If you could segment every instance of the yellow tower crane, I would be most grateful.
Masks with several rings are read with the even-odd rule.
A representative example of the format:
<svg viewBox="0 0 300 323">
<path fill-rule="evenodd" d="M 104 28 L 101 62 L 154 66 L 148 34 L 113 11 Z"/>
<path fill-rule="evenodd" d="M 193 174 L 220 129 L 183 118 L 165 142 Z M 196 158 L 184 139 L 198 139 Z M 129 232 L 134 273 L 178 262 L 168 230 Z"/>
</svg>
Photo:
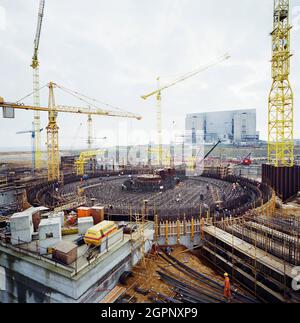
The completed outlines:
<svg viewBox="0 0 300 323">
<path fill-rule="evenodd" d="M 3 109 L 3 116 L 9 118 L 14 118 L 14 110 L 28 110 L 41 112 L 42 111 L 48 112 L 47 140 L 48 166 L 48 181 L 60 181 L 60 163 L 59 150 L 58 133 L 59 129 L 56 121 L 57 117 L 57 113 L 61 112 L 64 113 L 81 114 L 88 115 L 103 116 L 131 118 L 141 120 L 141 116 L 136 115 L 132 113 L 106 110 L 93 106 L 85 107 L 79 107 L 60 105 L 55 105 L 54 90 L 55 87 L 63 88 L 63 87 L 51 82 L 48 84 L 49 90 L 49 103 L 48 107 L 29 106 L 19 103 L 13 103 L 5 102 L 1 96 L 0 99 L 0 105 Z"/>
<path fill-rule="evenodd" d="M 85 165 L 88 159 L 92 158 L 98 156 L 96 155 L 104 154 L 104 151 L 102 150 L 94 150 L 96 151 L 91 151 L 81 152 L 81 153 L 78 160 L 75 162 L 77 175 L 83 176 L 85 172 Z"/>
<path fill-rule="evenodd" d="M 167 149 L 162 149 L 162 165 L 166 167 L 172 167 L 171 162 L 171 155 L 168 151 Z M 159 148 L 149 148 L 148 147 L 147 152 L 151 154 L 156 154 L 154 155 L 159 156 Z"/>
<path fill-rule="evenodd" d="M 161 93 L 165 90 L 193 77 L 206 70 L 230 58 L 230 55 L 226 54 L 224 55 L 205 66 L 200 67 L 196 69 L 191 72 L 185 74 L 176 79 L 172 82 L 166 85 L 161 87 L 160 82 L 160 77 L 157 78 L 158 84 L 158 89 L 152 92 L 141 97 L 142 99 L 147 100 L 149 97 L 156 96 L 157 104 L 157 125 L 158 153 L 158 157 L 160 166 L 164 165 L 163 164 L 163 159 L 162 136 L 162 111 L 161 102 L 162 98 Z"/>
<path fill-rule="evenodd" d="M 95 107 L 99 105 L 104 106 L 108 109 L 115 109 L 113 110 L 124 112 L 123 110 L 118 107 L 112 105 L 96 99 L 90 97 L 76 91 L 67 88 L 60 85 L 59 88 L 74 97 L 78 99 L 88 106 L 93 106 Z M 92 150 L 92 146 L 95 140 L 96 139 L 100 139 L 98 138 L 93 137 L 93 123 L 92 116 L 93 115 L 89 114 L 87 120 L 87 138 L 88 150 L 90 151 Z M 105 138 L 99 138 L 102 139 L 107 139 Z"/>
<path fill-rule="evenodd" d="M 35 38 L 34 43 L 34 53 L 32 58 L 32 62 L 31 66 L 33 70 L 33 105 L 39 108 L 40 104 L 40 91 L 39 68 L 39 62 L 38 55 L 40 39 L 42 23 L 44 14 L 45 0 L 40 0 L 37 26 Z M 41 126 L 40 121 L 40 111 L 34 111 L 34 129 L 35 133 L 34 144 L 34 160 L 35 158 L 34 164 L 36 169 L 41 169 L 41 135 L 40 130 Z"/>
<path fill-rule="evenodd" d="M 272 38 L 272 74 L 273 82 L 269 97 L 268 122 L 268 161 L 276 167 L 294 167 L 294 100 L 293 93 L 289 79 L 290 69 L 290 56 L 290 31 L 292 27 L 289 22 L 289 0 L 274 0 L 274 13 L 273 30 L 271 34 Z"/>
</svg>

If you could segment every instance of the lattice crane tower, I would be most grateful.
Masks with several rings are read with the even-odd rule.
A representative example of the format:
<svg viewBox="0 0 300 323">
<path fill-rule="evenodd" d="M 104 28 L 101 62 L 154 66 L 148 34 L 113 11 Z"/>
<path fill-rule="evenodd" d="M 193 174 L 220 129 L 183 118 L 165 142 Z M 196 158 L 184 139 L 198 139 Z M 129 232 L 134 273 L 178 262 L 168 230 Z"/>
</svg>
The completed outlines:
<svg viewBox="0 0 300 323">
<path fill-rule="evenodd" d="M 40 0 L 37 26 L 35 38 L 34 43 L 34 52 L 31 66 L 33 69 L 33 90 L 34 106 L 39 107 L 40 105 L 40 91 L 39 68 L 39 61 L 38 56 L 40 39 L 43 19 L 44 15 L 45 0 Z M 40 111 L 34 111 L 34 121 L 35 139 L 34 146 L 35 150 L 34 163 L 33 168 L 40 169 L 42 165 L 41 140 L 41 135 L 40 130 L 41 126 L 40 119 Z"/>
<path fill-rule="evenodd" d="M 49 88 L 49 106 L 48 104 L 49 112 L 48 116 L 47 137 L 47 143 L 48 165 L 48 180 L 60 180 L 60 160 L 59 147 L 58 136 L 59 128 L 56 122 L 57 115 L 57 111 L 55 111 L 54 84 L 50 81 Z"/>
<path fill-rule="evenodd" d="M 293 92 L 289 81 L 290 67 L 290 37 L 290 32 L 291 28 L 289 21 L 289 0 L 274 0 L 274 27 L 271 34 L 272 38 L 272 74 L 273 82 L 269 98 L 268 143 L 268 161 L 276 167 L 290 167 L 294 166 L 294 104 Z"/>
</svg>

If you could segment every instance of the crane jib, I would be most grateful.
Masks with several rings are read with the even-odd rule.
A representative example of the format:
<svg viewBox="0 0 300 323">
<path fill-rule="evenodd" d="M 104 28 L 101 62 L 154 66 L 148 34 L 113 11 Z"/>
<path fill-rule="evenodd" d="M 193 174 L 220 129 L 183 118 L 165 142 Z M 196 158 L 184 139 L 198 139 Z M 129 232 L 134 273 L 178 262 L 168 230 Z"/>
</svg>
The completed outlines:
<svg viewBox="0 0 300 323">
<path fill-rule="evenodd" d="M 15 116 L 14 109 L 23 110 L 42 111 L 47 112 L 56 111 L 54 112 L 66 113 L 81 114 L 88 115 L 103 116 L 118 117 L 123 118 L 123 117 L 136 119 L 141 120 L 141 116 L 127 113 L 121 113 L 112 111 L 108 111 L 100 109 L 96 109 L 90 110 L 92 109 L 82 107 L 64 106 L 55 106 L 53 110 L 48 107 L 44 107 L 32 106 L 21 104 L 3 102 L 3 99 L 0 98 L 0 105 L 3 109 L 3 118 L 14 118 Z"/>
<path fill-rule="evenodd" d="M 37 55 L 37 54 L 39 47 L 40 38 L 41 32 L 42 23 L 44 14 L 45 0 L 41 0 L 40 3 L 39 7 L 38 20 L 36 32 L 34 43 L 35 47 L 34 50 L 35 54 L 33 55 Z"/>
<path fill-rule="evenodd" d="M 152 96 L 157 94 L 171 87 L 187 80 L 212 67 L 221 63 L 226 60 L 230 59 L 231 56 L 228 54 L 226 54 L 214 60 L 210 63 L 204 66 L 199 67 L 190 72 L 184 74 L 170 83 L 164 86 L 159 88 L 158 90 L 154 91 L 149 94 L 140 97 L 145 100 Z"/>
</svg>

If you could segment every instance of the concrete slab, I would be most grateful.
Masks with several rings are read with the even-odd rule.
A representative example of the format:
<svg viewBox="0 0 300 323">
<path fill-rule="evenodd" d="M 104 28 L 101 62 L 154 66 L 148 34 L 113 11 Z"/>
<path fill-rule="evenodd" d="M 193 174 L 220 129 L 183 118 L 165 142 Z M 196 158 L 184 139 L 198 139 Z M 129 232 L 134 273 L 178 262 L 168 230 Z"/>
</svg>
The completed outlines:
<svg viewBox="0 0 300 323">
<path fill-rule="evenodd" d="M 271 268 L 280 274 L 286 273 L 285 274 L 292 279 L 295 277 L 292 274 L 293 267 L 288 264 L 286 264 L 278 258 L 277 258 L 254 246 L 214 226 L 205 226 L 204 231 L 212 236 L 217 238 L 217 239 L 222 241 L 228 245 L 233 246 L 237 250 L 252 258 L 261 263 Z"/>
</svg>

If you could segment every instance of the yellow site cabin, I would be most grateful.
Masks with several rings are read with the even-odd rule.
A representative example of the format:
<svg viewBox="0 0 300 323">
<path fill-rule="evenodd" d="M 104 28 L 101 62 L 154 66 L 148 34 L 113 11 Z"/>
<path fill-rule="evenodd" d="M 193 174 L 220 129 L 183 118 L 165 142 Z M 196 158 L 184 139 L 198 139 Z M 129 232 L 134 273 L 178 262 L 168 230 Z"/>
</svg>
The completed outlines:
<svg viewBox="0 0 300 323">
<path fill-rule="evenodd" d="M 84 240 L 87 245 L 100 246 L 103 240 L 118 230 L 117 226 L 114 222 L 110 221 L 104 221 L 88 229 L 84 237 Z"/>
</svg>

